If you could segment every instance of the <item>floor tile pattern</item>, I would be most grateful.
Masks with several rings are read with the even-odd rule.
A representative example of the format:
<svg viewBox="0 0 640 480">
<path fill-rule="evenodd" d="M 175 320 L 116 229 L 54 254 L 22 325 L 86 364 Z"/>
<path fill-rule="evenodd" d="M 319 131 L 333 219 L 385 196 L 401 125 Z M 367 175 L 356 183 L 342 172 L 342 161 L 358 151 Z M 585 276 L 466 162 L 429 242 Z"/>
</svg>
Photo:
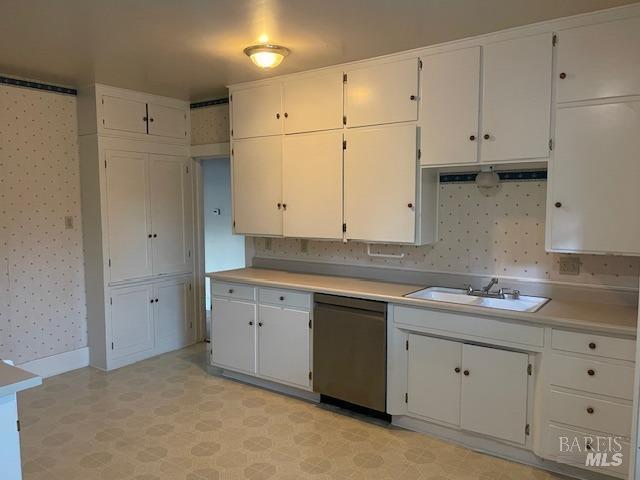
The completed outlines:
<svg viewBox="0 0 640 480">
<path fill-rule="evenodd" d="M 208 372 L 204 346 L 200 344 L 108 373 L 86 368 L 48 379 L 39 387 L 20 394 L 24 480 L 148 480 L 307 479 L 495 480 L 547 480 L 559 478 L 543 471 L 481 454 L 434 438 L 347 415 L 338 411 L 219 377 Z"/>
</svg>

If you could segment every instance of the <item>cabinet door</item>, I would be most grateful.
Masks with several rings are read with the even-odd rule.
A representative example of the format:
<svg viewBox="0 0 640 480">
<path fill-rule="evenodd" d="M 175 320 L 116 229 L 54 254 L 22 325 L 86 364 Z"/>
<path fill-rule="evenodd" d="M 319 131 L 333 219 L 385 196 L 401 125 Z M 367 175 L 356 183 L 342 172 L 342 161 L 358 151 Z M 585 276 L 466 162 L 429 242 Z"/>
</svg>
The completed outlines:
<svg viewBox="0 0 640 480">
<path fill-rule="evenodd" d="M 484 76 L 481 153 L 481 162 L 506 161 L 527 158 L 541 158 L 549 156 L 552 52 L 552 34 L 539 35 L 494 43 L 484 47 Z"/>
<path fill-rule="evenodd" d="M 283 86 L 284 96 L 284 125 L 285 133 L 292 133 L 307 132 L 343 128 L 343 75 L 341 71 L 336 71 L 299 79 L 286 80 Z"/>
<path fill-rule="evenodd" d="M 152 349 L 154 345 L 153 326 L 153 290 L 151 285 L 141 285 L 132 287 L 111 290 L 111 303 L 110 307 L 111 313 L 110 322 L 112 356 L 117 357 L 133 354 L 147 350 Z"/>
<path fill-rule="evenodd" d="M 274 84 L 233 91 L 231 104 L 232 112 L 232 137 L 236 139 L 261 136 L 276 135 L 282 133 L 282 124 L 283 118 L 282 111 L 281 84 Z"/>
<path fill-rule="evenodd" d="M 547 221 L 549 247 L 553 250 L 575 252 L 640 254 L 640 217 L 637 211 L 640 200 L 640 191 L 637 184 L 640 175 L 640 102 L 623 102 L 616 103 L 558 109 L 556 121 L 556 149 L 550 171 L 550 188 Z"/>
<path fill-rule="evenodd" d="M 179 139 L 187 139 L 187 112 L 183 109 L 150 103 L 148 105 L 148 122 L 149 120 L 148 134 Z"/>
<path fill-rule="evenodd" d="M 256 304 L 215 297 L 212 301 L 211 328 L 212 354 L 213 362 L 217 365 L 251 374 L 256 374 Z"/>
<path fill-rule="evenodd" d="M 152 267 L 148 167 L 148 155 L 131 152 L 109 151 L 106 154 L 106 185 L 109 256 L 111 262 L 110 281 L 116 281 L 152 275 Z"/>
<path fill-rule="evenodd" d="M 421 130 L 421 165 L 437 165 L 475 163 L 478 159 L 478 132 L 480 85 L 480 46 L 429 56 L 422 59 L 420 122 Z"/>
<path fill-rule="evenodd" d="M 354 127 L 417 120 L 418 106 L 418 59 L 410 59 L 388 63 L 363 67 L 348 71 L 345 94 L 345 114 L 347 118 L 347 127 Z"/>
<path fill-rule="evenodd" d="M 463 369 L 461 403 L 461 428 L 520 444 L 525 444 L 525 429 L 527 421 L 527 412 L 528 354 L 463 344 L 462 365 Z"/>
<path fill-rule="evenodd" d="M 16 426 L 18 421 L 16 393 L 0 396 L 0 444 L 2 447 L 0 450 L 0 463 L 4 472 L 3 477 L 7 480 L 21 480 L 22 478 L 20 447 L 20 435 Z"/>
<path fill-rule="evenodd" d="M 340 131 L 288 136 L 284 137 L 283 150 L 283 201 L 286 206 L 283 215 L 284 236 L 303 238 L 342 239 L 342 173 L 343 137 Z"/>
<path fill-rule="evenodd" d="M 640 46 L 640 16 L 620 20 L 568 29 L 558 33 L 556 82 L 557 88 L 557 102 L 564 102 L 640 94 L 640 62 L 638 62 L 638 50 Z"/>
<path fill-rule="evenodd" d="M 190 281 L 178 280 L 156 284 L 154 296 L 157 300 L 154 304 L 154 316 L 156 343 L 159 349 L 166 351 L 180 348 L 190 343 L 193 339 L 193 325 L 191 313 Z"/>
<path fill-rule="evenodd" d="M 150 196 L 153 257 L 153 269 L 155 274 L 163 274 L 185 272 L 191 271 L 190 245 L 191 241 L 191 197 L 189 185 L 190 178 L 186 171 L 186 158 L 163 155 L 149 155 Z"/>
<path fill-rule="evenodd" d="M 105 129 L 117 131 L 147 134 L 147 107 L 146 103 L 122 98 L 103 95 L 101 99 L 102 103 L 102 124 Z"/>
<path fill-rule="evenodd" d="M 310 359 L 309 312 L 296 310 L 274 306 L 260 305 L 259 310 L 258 345 L 258 371 L 261 376 L 306 388 L 310 386 L 309 374 L 310 370 Z"/>
<path fill-rule="evenodd" d="M 412 243 L 415 239 L 415 210 L 417 163 L 416 128 L 413 124 L 346 131 L 345 136 L 347 144 L 344 154 L 344 216 L 347 227 L 346 235 L 350 239 L 377 242 L 391 242 Z"/>
<path fill-rule="evenodd" d="M 428 337 L 419 335 L 409 334 L 408 365 L 408 411 L 421 416 L 457 426 L 460 422 L 460 403 L 462 348 L 461 343 Z"/>
<path fill-rule="evenodd" d="M 280 136 L 235 141 L 233 146 L 232 157 L 233 210 L 235 226 L 234 233 L 253 235 L 282 235 L 282 140 Z"/>
</svg>

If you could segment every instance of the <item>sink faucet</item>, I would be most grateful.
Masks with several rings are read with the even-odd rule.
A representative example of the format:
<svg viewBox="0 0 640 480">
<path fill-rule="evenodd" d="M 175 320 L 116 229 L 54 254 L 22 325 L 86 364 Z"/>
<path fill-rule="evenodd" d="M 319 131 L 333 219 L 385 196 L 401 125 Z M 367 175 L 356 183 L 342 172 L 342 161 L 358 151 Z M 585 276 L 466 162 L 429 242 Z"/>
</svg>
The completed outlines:
<svg viewBox="0 0 640 480">
<path fill-rule="evenodd" d="M 494 285 L 498 284 L 499 280 L 498 278 L 494 277 L 495 278 L 491 278 L 490 282 L 486 286 L 482 288 L 482 292 L 487 293 L 489 293 L 491 289 Z"/>
</svg>

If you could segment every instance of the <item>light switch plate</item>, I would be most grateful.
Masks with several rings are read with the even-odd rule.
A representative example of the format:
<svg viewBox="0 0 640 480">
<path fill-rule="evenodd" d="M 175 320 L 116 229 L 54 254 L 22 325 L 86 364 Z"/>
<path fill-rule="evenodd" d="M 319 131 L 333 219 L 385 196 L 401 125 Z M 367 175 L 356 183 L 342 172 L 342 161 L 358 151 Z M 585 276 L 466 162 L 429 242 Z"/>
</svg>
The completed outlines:
<svg viewBox="0 0 640 480">
<path fill-rule="evenodd" d="M 569 256 L 561 256 L 559 259 L 559 273 L 566 275 L 580 275 L 580 270 L 581 262 L 579 257 L 575 256 L 567 255 Z"/>
<path fill-rule="evenodd" d="M 73 229 L 74 227 L 74 220 L 73 216 L 66 216 L 64 217 L 65 229 Z"/>
</svg>

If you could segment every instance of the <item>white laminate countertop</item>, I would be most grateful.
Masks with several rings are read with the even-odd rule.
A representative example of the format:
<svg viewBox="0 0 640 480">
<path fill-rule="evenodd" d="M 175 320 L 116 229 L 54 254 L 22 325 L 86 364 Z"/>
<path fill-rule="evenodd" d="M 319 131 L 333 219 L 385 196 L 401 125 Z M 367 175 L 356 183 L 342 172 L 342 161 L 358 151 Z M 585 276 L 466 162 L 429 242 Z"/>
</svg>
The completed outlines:
<svg viewBox="0 0 640 480">
<path fill-rule="evenodd" d="M 403 296 L 426 286 L 383 282 L 347 277 L 298 273 L 276 270 L 251 268 L 233 270 L 205 274 L 211 279 L 220 281 L 252 284 L 258 286 L 276 287 L 369 299 L 445 311 L 478 315 L 537 324 L 570 328 L 635 337 L 638 314 L 638 306 L 577 302 L 562 300 L 551 300 L 537 312 L 519 312 L 409 298 Z"/>
<path fill-rule="evenodd" d="M 42 382 L 42 378 L 23 369 L 8 364 L 0 360 L 0 397 L 16 393 L 20 391 L 40 385 Z"/>
</svg>

